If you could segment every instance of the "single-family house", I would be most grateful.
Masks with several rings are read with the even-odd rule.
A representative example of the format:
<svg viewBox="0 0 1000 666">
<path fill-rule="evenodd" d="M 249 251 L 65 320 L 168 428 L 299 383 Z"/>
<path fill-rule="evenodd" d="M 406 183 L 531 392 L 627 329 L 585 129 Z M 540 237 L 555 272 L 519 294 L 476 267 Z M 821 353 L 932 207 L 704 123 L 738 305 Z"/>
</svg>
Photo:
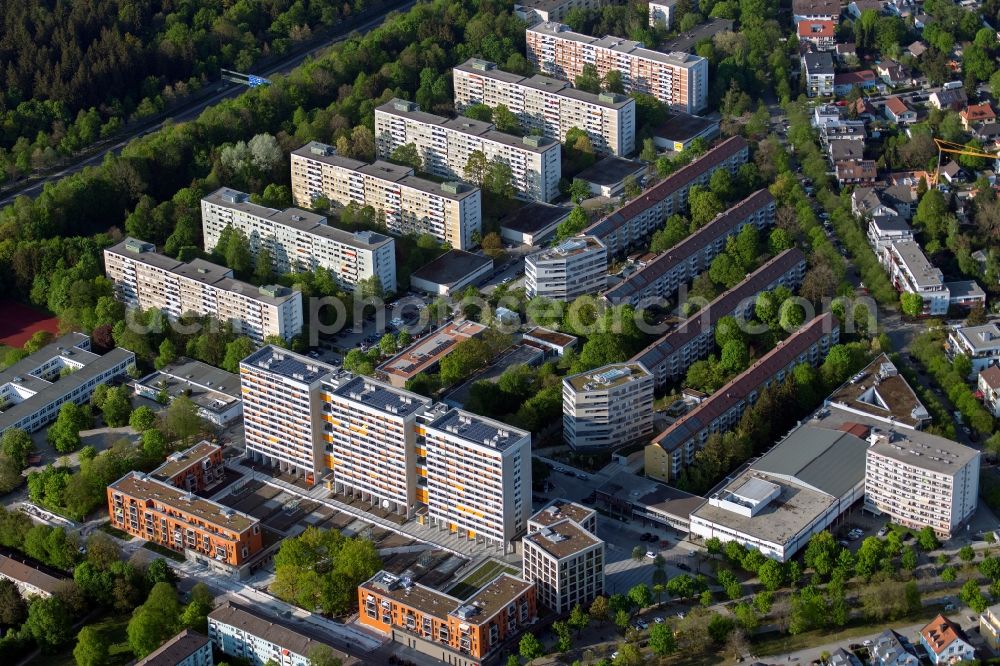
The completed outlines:
<svg viewBox="0 0 1000 666">
<path fill-rule="evenodd" d="M 883 12 L 885 4 L 882 0 L 853 0 L 847 7 L 847 12 L 853 19 L 859 19 L 864 11 L 868 10 L 872 10 L 880 14 Z"/>
<path fill-rule="evenodd" d="M 949 161 L 945 166 L 941 167 L 938 175 L 949 183 L 959 183 L 965 181 L 965 174 L 961 166 L 956 161 Z"/>
<path fill-rule="evenodd" d="M 835 168 L 836 176 L 838 181 L 841 186 L 852 184 L 872 184 L 877 178 L 877 168 L 874 160 L 862 160 L 853 162 L 842 162 L 836 163 Z"/>
<path fill-rule="evenodd" d="M 835 45 L 834 52 L 838 62 L 845 63 L 847 58 L 853 57 L 857 57 L 856 45 L 853 43 L 840 43 Z"/>
<path fill-rule="evenodd" d="M 957 111 L 966 106 L 968 100 L 964 89 L 960 88 L 954 88 L 934 92 L 929 95 L 928 102 L 932 107 L 939 109 L 952 109 Z"/>
<path fill-rule="evenodd" d="M 907 47 L 907 51 L 915 58 L 920 58 L 927 50 L 927 46 L 921 41 L 917 40 L 911 44 Z"/>
<path fill-rule="evenodd" d="M 837 74 L 833 77 L 833 83 L 834 93 L 839 96 L 845 96 L 850 94 L 851 90 L 856 87 L 862 90 L 870 90 L 879 89 L 882 85 L 881 79 L 871 69 Z"/>
<path fill-rule="evenodd" d="M 870 649 L 873 666 L 919 666 L 920 661 L 912 644 L 906 637 L 888 628 L 874 642 Z"/>
<path fill-rule="evenodd" d="M 840 0 L 793 0 L 792 5 L 793 19 L 796 24 L 801 21 L 822 20 L 827 20 L 834 21 L 839 20 L 841 9 L 841 5 Z"/>
<path fill-rule="evenodd" d="M 916 122 L 917 118 L 917 114 L 915 110 L 910 107 L 908 103 L 901 98 L 893 95 L 885 100 L 884 112 L 887 119 L 898 124 L 908 124 Z"/>
<path fill-rule="evenodd" d="M 837 139 L 831 141 L 827 144 L 827 148 L 830 159 L 832 163 L 849 162 L 857 162 L 863 160 L 865 147 L 864 142 L 845 139 Z"/>
<path fill-rule="evenodd" d="M 893 87 L 910 84 L 912 80 L 908 69 L 896 61 L 889 58 L 885 58 L 875 65 L 875 71 L 886 84 Z"/>
<path fill-rule="evenodd" d="M 932 664 L 951 664 L 960 661 L 974 659 L 975 653 L 974 647 L 969 643 L 968 639 L 959 625 L 940 614 L 920 630 L 920 642 L 926 651 Z"/>
<path fill-rule="evenodd" d="M 973 126 L 996 124 L 997 117 L 989 102 L 977 104 L 970 104 L 959 113 L 964 127 L 968 132 Z"/>
</svg>

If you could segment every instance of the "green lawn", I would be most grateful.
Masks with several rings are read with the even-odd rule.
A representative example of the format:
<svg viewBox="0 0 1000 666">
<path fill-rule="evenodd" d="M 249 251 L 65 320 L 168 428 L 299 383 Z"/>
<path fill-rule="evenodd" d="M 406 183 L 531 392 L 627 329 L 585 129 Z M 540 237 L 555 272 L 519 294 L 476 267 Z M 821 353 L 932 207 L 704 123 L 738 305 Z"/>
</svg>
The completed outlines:
<svg viewBox="0 0 1000 666">
<path fill-rule="evenodd" d="M 99 527 L 100 530 L 112 536 L 126 541 L 131 540 L 132 536 L 129 534 L 110 525 L 110 521 L 102 523 Z"/>
<path fill-rule="evenodd" d="M 513 574 L 518 574 L 517 570 L 491 559 L 465 577 L 449 590 L 449 594 L 463 600 L 469 597 L 483 586 L 501 574 L 505 572 Z"/>
<path fill-rule="evenodd" d="M 185 557 L 181 554 L 174 551 L 151 542 L 147 542 L 142 545 L 145 548 L 170 559 L 180 562 L 185 561 Z"/>
<path fill-rule="evenodd" d="M 98 628 L 110 643 L 109 657 L 106 666 L 116 666 L 126 664 L 133 660 L 134 656 L 128 644 L 126 630 L 129 619 L 127 615 L 106 618 L 91 625 Z M 32 663 L 38 666 L 75 666 L 75 662 L 72 652 L 75 642 L 65 650 L 56 654 L 42 654 Z"/>
</svg>

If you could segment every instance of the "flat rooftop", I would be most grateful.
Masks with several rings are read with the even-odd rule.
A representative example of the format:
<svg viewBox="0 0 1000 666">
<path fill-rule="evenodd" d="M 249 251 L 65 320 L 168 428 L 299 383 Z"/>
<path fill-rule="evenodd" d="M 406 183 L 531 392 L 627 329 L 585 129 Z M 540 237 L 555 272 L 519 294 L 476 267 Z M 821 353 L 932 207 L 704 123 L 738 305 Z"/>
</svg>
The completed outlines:
<svg viewBox="0 0 1000 666">
<path fill-rule="evenodd" d="M 251 608 L 234 604 L 228 600 L 208 614 L 209 619 L 240 629 L 250 635 L 257 636 L 282 648 L 299 655 L 306 656 L 318 644 L 326 645 L 331 648 L 334 656 L 342 661 L 342 666 L 355 666 L 361 663 L 358 659 L 347 654 L 331 645 L 328 637 L 312 631 L 308 623 L 300 623 L 294 628 L 271 617 L 262 614 Z"/>
<path fill-rule="evenodd" d="M 493 265 L 493 260 L 486 256 L 460 250 L 453 249 L 446 252 L 436 259 L 416 270 L 411 276 L 423 280 L 437 284 L 449 285 L 458 282 L 473 273 Z"/>
<path fill-rule="evenodd" d="M 527 30 L 536 32 L 560 39 L 569 40 L 591 45 L 595 48 L 607 49 L 614 52 L 678 67 L 688 68 L 705 59 L 685 52 L 677 51 L 666 53 L 644 48 L 641 43 L 635 41 L 612 36 L 596 37 L 573 32 L 565 25 L 553 21 L 536 25 Z"/>
<path fill-rule="evenodd" d="M 183 451 L 173 453 L 168 456 L 165 462 L 150 473 L 152 478 L 169 483 L 171 478 L 183 471 L 221 451 L 221 447 L 204 440 Z"/>
<path fill-rule="evenodd" d="M 523 337 L 529 337 L 546 342 L 555 346 L 564 347 L 572 344 L 577 341 L 577 337 L 542 327 L 533 327 L 523 333 Z"/>
<path fill-rule="evenodd" d="M 674 112 L 662 123 L 652 131 L 653 135 L 670 140 L 683 142 L 696 138 L 719 128 L 719 122 L 715 120 L 680 112 Z"/>
<path fill-rule="evenodd" d="M 622 181 L 628 176 L 642 173 L 646 171 L 647 165 L 634 161 L 612 156 L 600 160 L 575 176 L 584 181 L 602 186 L 612 186 Z"/>
<path fill-rule="evenodd" d="M 325 375 L 335 371 L 334 367 L 302 355 L 269 344 L 241 361 L 241 366 L 248 366 L 276 374 L 286 379 L 300 382 L 306 384 L 311 384 Z"/>
<path fill-rule="evenodd" d="M 505 608 L 534 584 L 505 573 L 499 576 L 482 588 L 465 602 L 464 606 L 472 606 L 478 609 L 478 613 L 470 619 L 466 620 L 472 624 L 482 624 Z"/>
<path fill-rule="evenodd" d="M 955 475 L 967 464 L 981 455 L 979 451 L 948 439 L 920 432 L 928 437 L 912 435 L 910 431 L 883 431 L 884 438 L 880 438 L 869 449 L 870 453 L 892 459 L 908 465 L 946 475 Z"/>
<path fill-rule="evenodd" d="M 523 537 L 524 541 L 532 543 L 552 557 L 558 559 L 562 559 L 588 549 L 602 541 L 571 519 L 565 518 L 564 519 L 550 524 L 537 531 L 528 534 Z"/>
<path fill-rule="evenodd" d="M 165 390 L 168 396 L 174 397 L 184 394 L 199 407 L 211 412 L 221 413 L 241 399 L 239 376 L 195 360 L 187 360 L 171 364 L 140 379 L 135 383 L 155 391 Z"/>
<path fill-rule="evenodd" d="M 651 513 L 678 518 L 686 522 L 691 513 L 706 501 L 703 497 L 690 494 L 673 487 L 633 473 L 623 469 L 610 477 L 607 481 L 597 488 L 596 492 L 628 503 Z"/>
<path fill-rule="evenodd" d="M 930 420 L 929 413 L 904 378 L 899 374 L 895 366 L 885 354 L 881 354 L 870 363 L 827 397 L 827 404 L 852 411 L 859 411 L 870 416 L 915 428 L 919 427 Z"/>
<path fill-rule="evenodd" d="M 629 382 L 652 376 L 650 372 L 639 363 L 621 363 L 609 365 L 565 378 L 564 381 L 577 391 L 605 391 L 620 386 Z"/>
<path fill-rule="evenodd" d="M 594 236 L 575 236 L 564 240 L 553 246 L 531 255 L 526 259 L 534 262 L 567 259 L 588 252 L 604 249 L 604 245 Z"/>
<path fill-rule="evenodd" d="M 529 522 L 541 525 L 551 525 L 568 518 L 581 525 L 589 519 L 596 516 L 596 511 L 584 505 L 562 499 L 553 499 L 543 508 L 529 518 Z"/>
<path fill-rule="evenodd" d="M 248 529 L 259 521 L 251 516 L 187 492 L 138 472 L 131 472 L 109 486 L 110 489 L 117 490 L 124 494 L 140 500 L 152 501 L 164 507 L 188 514 L 208 524 L 239 533 Z"/>
<path fill-rule="evenodd" d="M 569 216 L 571 209 L 540 202 L 532 202 L 521 207 L 514 213 L 501 221 L 501 227 L 519 233 L 537 234 L 551 227 L 553 228 Z"/>
<path fill-rule="evenodd" d="M 530 433 L 500 422 L 456 409 L 452 409 L 431 421 L 428 427 L 441 431 L 475 445 L 487 447 L 501 452 L 526 438 L 530 438 Z"/>
<path fill-rule="evenodd" d="M 363 376 L 355 376 L 345 372 L 337 377 L 331 377 L 328 384 L 324 384 L 334 395 L 357 402 L 384 413 L 404 418 L 424 409 L 433 401 L 429 399 L 388 385 Z"/>
<path fill-rule="evenodd" d="M 423 338 L 417 340 L 377 368 L 386 374 L 408 379 L 439 362 L 457 343 L 480 335 L 487 330 L 486 326 L 470 320 L 459 320 L 449 322 Z"/>
<path fill-rule="evenodd" d="M 526 77 L 499 69 L 495 63 L 477 58 L 471 58 L 453 69 L 495 80 L 511 85 L 519 85 L 545 91 L 559 96 L 568 97 L 595 105 L 607 108 L 619 109 L 635 103 L 632 99 L 626 95 L 607 93 L 596 94 L 574 88 L 567 82 L 541 75 Z"/>
<path fill-rule="evenodd" d="M 940 269 L 933 266 L 927 258 L 918 243 L 914 241 L 900 241 L 892 244 L 893 253 L 897 256 L 913 279 L 918 289 L 939 289 L 943 284 L 943 275 Z"/>
</svg>

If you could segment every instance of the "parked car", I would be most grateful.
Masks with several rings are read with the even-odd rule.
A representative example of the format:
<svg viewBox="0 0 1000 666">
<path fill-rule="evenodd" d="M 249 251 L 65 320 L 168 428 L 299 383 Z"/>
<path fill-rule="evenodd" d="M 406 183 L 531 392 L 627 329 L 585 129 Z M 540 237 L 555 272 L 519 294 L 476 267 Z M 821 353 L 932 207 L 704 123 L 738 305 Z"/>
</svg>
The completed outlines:
<svg viewBox="0 0 1000 666">
<path fill-rule="evenodd" d="M 654 616 L 654 621 L 656 624 L 660 624 L 664 623 L 664 618 L 660 616 L 656 616 L 655 618 Z"/>
<path fill-rule="evenodd" d="M 877 534 L 879 537 L 883 537 L 887 535 L 888 531 L 888 527 L 884 526 L 878 530 Z"/>
<path fill-rule="evenodd" d="M 646 557 L 650 559 L 654 559 L 657 555 L 657 552 L 652 548 L 647 548 L 646 553 Z"/>
<path fill-rule="evenodd" d="M 644 630 L 648 629 L 648 623 L 640 619 L 637 623 L 638 627 L 642 630 Z"/>
<path fill-rule="evenodd" d="M 676 565 L 678 569 L 689 572 L 691 571 L 691 567 L 685 563 L 681 562 L 680 562 Z"/>
<path fill-rule="evenodd" d="M 584 480 L 588 480 L 589 478 L 587 474 L 582 472 L 577 472 L 575 475 L 577 479 Z"/>
</svg>

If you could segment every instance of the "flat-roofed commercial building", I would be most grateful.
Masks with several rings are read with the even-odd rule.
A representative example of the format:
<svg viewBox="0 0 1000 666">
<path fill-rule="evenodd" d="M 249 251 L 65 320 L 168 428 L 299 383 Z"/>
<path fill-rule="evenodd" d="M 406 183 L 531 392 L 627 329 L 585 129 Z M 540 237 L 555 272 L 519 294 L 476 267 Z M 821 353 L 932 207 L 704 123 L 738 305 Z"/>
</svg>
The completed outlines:
<svg viewBox="0 0 1000 666">
<path fill-rule="evenodd" d="M 669 216 L 683 210 L 686 205 L 688 192 L 692 185 L 706 186 L 714 172 L 723 168 L 735 175 L 738 168 L 747 161 L 749 155 L 747 142 L 742 137 L 736 136 L 720 142 L 695 160 L 671 174 L 636 198 L 583 230 L 582 234 L 595 236 L 605 244 L 610 255 L 619 255 L 644 242 L 647 237 L 660 228 Z"/>
<path fill-rule="evenodd" d="M 634 148 L 636 125 L 635 113 L 636 103 L 632 98 L 612 93 L 595 94 L 574 88 L 566 82 L 539 75 L 526 77 L 499 70 L 493 62 L 472 58 L 453 69 L 456 110 L 460 113 L 473 104 L 484 104 L 492 108 L 502 104 L 517 115 L 525 131 L 540 130 L 543 135 L 562 142 L 571 129 L 576 128 L 586 132 L 596 152 L 622 156 L 632 153 Z"/>
<path fill-rule="evenodd" d="M 529 299 L 537 296 L 560 301 L 571 301 L 582 295 L 596 294 L 604 289 L 607 283 L 607 252 L 605 246 L 596 238 L 589 236 L 579 236 L 564 240 L 554 247 L 530 255 L 525 258 L 525 291 Z"/>
<path fill-rule="evenodd" d="M 303 312 L 301 292 L 277 285 L 255 286 L 235 279 L 231 269 L 200 259 L 185 263 L 157 253 L 153 244 L 131 238 L 103 250 L 107 277 L 113 282 L 117 298 L 131 309 L 158 309 L 172 320 L 193 312 L 196 316 L 210 316 L 221 322 L 232 322 L 234 328 L 259 344 L 267 337 L 276 336 L 288 340 L 302 332 Z"/>
<path fill-rule="evenodd" d="M 237 605 L 227 600 L 208 614 L 208 635 L 216 649 L 224 654 L 241 659 L 255 666 L 262 666 L 271 662 L 285 666 L 310 666 L 312 662 L 309 656 L 318 644 L 330 648 L 333 656 L 341 662 L 342 666 L 358 666 L 363 662 L 331 646 L 328 636 L 320 634 L 319 630 L 310 630 L 310 623 L 300 622 L 293 627 L 248 607 Z"/>
<path fill-rule="evenodd" d="M 574 450 L 623 446 L 651 434 L 653 429 L 654 376 L 641 363 L 622 363 L 609 365 L 563 379 L 563 439 Z"/>
<path fill-rule="evenodd" d="M 642 364 L 654 374 L 656 389 L 663 389 L 671 381 L 684 374 L 693 362 L 708 355 L 715 349 L 714 329 L 718 321 L 725 316 L 732 316 L 745 321 L 753 314 L 757 296 L 762 293 L 783 286 L 793 290 L 802 282 L 806 269 L 805 255 L 798 248 L 790 248 L 767 262 L 734 287 L 721 295 L 636 355 L 630 361 Z"/>
<path fill-rule="evenodd" d="M 570 612 L 576 604 L 586 607 L 596 596 L 604 594 L 605 584 L 605 542 L 567 516 L 550 521 L 539 529 L 530 531 L 522 540 L 522 577 L 536 584 L 539 603 L 558 614 Z M 544 510 L 559 516 L 558 507 L 550 507 Z"/>
<path fill-rule="evenodd" d="M 145 540 L 184 554 L 215 567 L 235 572 L 263 548 L 263 540 L 260 523 L 256 518 L 201 497 L 140 472 L 130 472 L 107 487 L 107 499 L 111 526 Z"/>
<path fill-rule="evenodd" d="M 684 492 L 676 488 L 633 473 L 623 467 L 595 490 L 596 503 L 607 511 L 608 515 L 642 521 L 642 525 L 652 524 L 658 527 L 672 529 L 684 533 L 690 532 L 690 514 L 705 502 L 704 498 Z"/>
<path fill-rule="evenodd" d="M 424 412 L 418 424 L 418 454 L 422 444 L 426 459 L 425 464 L 429 522 L 443 529 L 466 534 L 468 538 L 509 551 L 513 549 L 513 540 L 524 532 L 531 505 L 531 433 L 500 422 L 439 404 Z M 422 471 L 418 465 L 418 484 Z"/>
<path fill-rule="evenodd" d="M 672 114 L 663 122 L 652 130 L 654 146 L 675 152 L 679 152 L 689 149 L 698 138 L 710 142 L 720 135 L 720 122 L 716 120 L 679 112 Z"/>
<path fill-rule="evenodd" d="M 639 92 L 649 94 L 675 109 L 689 113 L 697 113 L 707 106 L 708 78 L 708 61 L 702 57 L 683 52 L 664 53 L 644 48 L 641 43 L 613 36 L 595 37 L 572 32 L 565 24 L 549 22 L 536 25 L 526 30 L 527 60 L 543 73 L 563 81 L 575 81 L 586 64 L 593 64 L 602 80 L 611 70 L 620 72 L 625 93 Z"/>
<path fill-rule="evenodd" d="M 181 395 L 188 397 L 196 406 L 199 416 L 218 426 L 225 426 L 242 415 L 242 404 L 239 379 L 236 375 L 195 360 L 182 359 L 150 374 L 134 382 L 135 394 L 151 400 L 157 400 L 164 394 L 169 402 Z"/>
<path fill-rule="evenodd" d="M 443 178 L 466 179 L 465 170 L 472 152 L 480 151 L 488 161 L 499 160 L 511 166 L 513 188 L 519 197 L 547 202 L 558 196 L 561 173 L 561 143 L 545 137 L 531 136 L 519 137 L 497 131 L 493 124 L 462 117 L 451 119 L 420 111 L 418 104 L 395 98 L 375 109 L 375 129 L 377 153 L 380 158 L 388 158 L 395 149 L 403 145 L 414 144 L 422 160 L 422 170 Z"/>
<path fill-rule="evenodd" d="M 62 404 L 71 401 L 79 405 L 89 402 L 95 387 L 126 377 L 129 368 L 135 365 L 135 355 L 126 349 L 116 348 L 102 356 L 91 352 L 91 339 L 87 335 L 75 332 L 64 335 L 0 372 L 0 435 L 13 427 L 32 433 L 55 420 Z"/>
<path fill-rule="evenodd" d="M 613 305 L 628 304 L 639 306 L 645 299 L 664 299 L 674 294 L 679 287 L 709 268 L 714 258 L 725 250 L 728 238 L 735 236 L 745 227 L 752 224 L 760 231 L 774 223 L 776 204 L 768 190 L 762 188 L 720 214 L 621 282 L 604 293 L 604 298 Z"/>
<path fill-rule="evenodd" d="M 296 206 L 312 207 L 317 198 L 324 197 L 339 208 L 354 204 L 360 207 L 370 206 L 383 215 L 387 230 L 396 234 L 427 233 L 457 249 L 469 249 L 475 245 L 473 237 L 481 231 L 481 193 L 479 188 L 460 182 L 439 183 L 416 177 L 412 168 L 382 161 L 371 164 L 338 155 L 332 146 L 313 141 L 291 153 L 291 181 L 293 201 Z"/>
<path fill-rule="evenodd" d="M 417 477 L 418 458 L 423 458 L 417 447 L 416 416 L 431 404 L 431 399 L 363 377 L 339 371 L 325 378 L 322 385 L 324 439 L 327 445 L 327 465 L 332 471 L 332 485 L 337 494 L 359 498 L 381 508 L 408 517 L 412 516 L 418 500 L 423 504 L 428 502 L 426 485 L 418 488 Z"/>
<path fill-rule="evenodd" d="M 745 409 L 754 403 L 761 392 L 772 384 L 783 382 L 797 364 L 804 363 L 818 365 L 825 357 L 830 347 L 839 342 L 839 323 L 831 313 L 825 313 L 807 323 L 733 379 L 672 424 L 645 448 L 645 469 L 648 476 L 667 482 L 676 478 L 684 467 L 691 464 L 697 451 L 703 447 L 712 433 L 726 432 L 737 424 Z"/>
<path fill-rule="evenodd" d="M 240 231 L 247 238 L 251 255 L 255 258 L 263 247 L 271 254 L 273 270 L 277 273 L 312 271 L 319 267 L 329 270 L 342 288 L 351 289 L 361 280 L 377 277 L 386 293 L 396 291 L 395 247 L 393 238 L 371 231 L 349 232 L 329 225 L 326 217 L 300 209 L 292 208 L 281 211 L 251 203 L 248 194 L 227 188 L 221 188 L 201 200 L 205 252 L 210 252 L 215 248 L 227 226 Z"/>
<path fill-rule="evenodd" d="M 704 538 L 717 538 L 724 542 L 735 541 L 781 562 L 787 561 L 806 545 L 812 535 L 827 528 L 864 495 L 866 441 L 863 428 L 846 431 L 835 424 L 812 420 L 796 428 L 766 454 L 690 514 L 691 534 Z"/>
<path fill-rule="evenodd" d="M 537 620 L 536 585 L 508 574 L 501 574 L 464 601 L 403 577 L 382 571 L 358 587 L 359 623 L 389 636 L 394 640 L 442 662 L 457 666 L 481 666 L 504 650 L 516 650 L 515 640 Z"/>
<path fill-rule="evenodd" d="M 865 486 L 865 506 L 878 514 L 884 514 L 894 523 L 917 530 L 929 526 L 942 538 L 949 539 L 976 512 L 981 452 L 948 439 L 920 431 L 895 429 L 873 429 L 869 437 Z"/>
<path fill-rule="evenodd" d="M 321 423 L 322 402 L 319 392 L 321 380 L 332 371 L 332 367 L 296 353 L 272 346 L 267 346 L 244 359 L 239 366 L 244 406 L 244 426 L 247 457 L 252 461 L 266 464 L 291 474 L 303 477 L 310 484 L 316 484 L 326 471 Z"/>
<path fill-rule="evenodd" d="M 511 243 L 537 246 L 554 234 L 559 224 L 569 217 L 571 209 L 566 207 L 552 205 L 539 202 L 530 202 L 507 217 L 500 220 L 501 227 L 500 232 L 502 239 Z"/>
<path fill-rule="evenodd" d="M 461 342 L 482 335 L 489 327 L 477 322 L 462 319 L 446 323 L 425 337 L 420 338 L 378 367 L 377 376 L 397 388 L 404 388 L 407 382 L 421 372 L 433 372 L 442 358 Z"/>
<path fill-rule="evenodd" d="M 458 294 L 468 286 L 477 284 L 494 269 L 493 259 L 487 256 L 461 250 L 452 249 L 413 272 L 410 278 L 411 289 L 437 296 L 450 296 Z"/>
<path fill-rule="evenodd" d="M 134 666 L 214 666 L 214 661 L 211 641 L 204 635 L 188 629 L 184 629 L 150 654 L 136 662 Z"/>
</svg>

